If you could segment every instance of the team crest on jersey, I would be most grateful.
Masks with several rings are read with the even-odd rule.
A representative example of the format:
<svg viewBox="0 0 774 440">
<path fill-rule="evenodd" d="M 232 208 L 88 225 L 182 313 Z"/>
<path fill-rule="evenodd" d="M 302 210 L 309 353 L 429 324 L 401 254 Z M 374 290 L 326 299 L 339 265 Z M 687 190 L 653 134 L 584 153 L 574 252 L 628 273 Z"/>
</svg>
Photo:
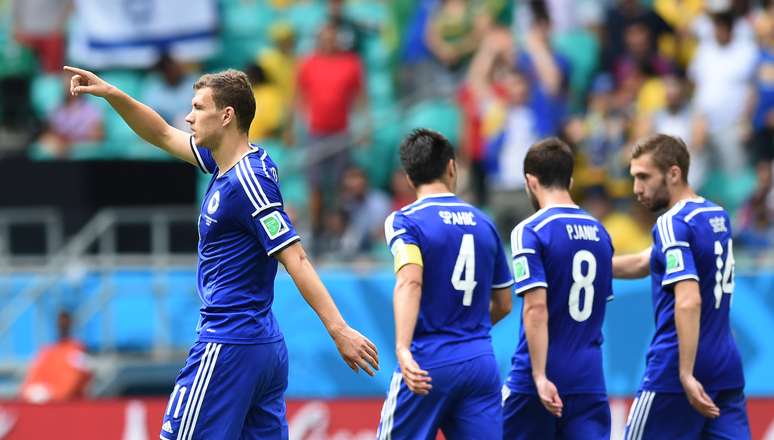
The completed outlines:
<svg viewBox="0 0 774 440">
<path fill-rule="evenodd" d="M 214 214 L 217 210 L 219 206 L 220 200 L 220 194 L 218 189 L 211 197 L 208 204 L 207 208 L 207 212 L 210 214 Z"/>
<path fill-rule="evenodd" d="M 280 236 L 289 230 L 289 229 L 284 219 L 278 211 L 275 211 L 259 219 L 263 228 L 271 240 L 272 240 Z"/>
<path fill-rule="evenodd" d="M 526 256 L 522 256 L 514 259 L 513 263 L 514 277 L 516 282 L 520 282 L 525 280 L 530 277 L 529 268 Z"/>
<path fill-rule="evenodd" d="M 681 271 L 684 269 L 684 264 L 682 252 L 680 249 L 672 249 L 667 251 L 665 255 L 666 259 L 666 273 L 669 274 Z"/>
</svg>

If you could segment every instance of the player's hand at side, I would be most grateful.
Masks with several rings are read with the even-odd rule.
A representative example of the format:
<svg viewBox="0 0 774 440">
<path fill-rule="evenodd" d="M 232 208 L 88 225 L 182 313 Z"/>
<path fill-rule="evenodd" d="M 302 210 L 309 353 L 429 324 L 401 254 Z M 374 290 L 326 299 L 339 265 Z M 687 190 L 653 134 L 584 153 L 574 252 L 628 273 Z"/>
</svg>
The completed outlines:
<svg viewBox="0 0 774 440">
<path fill-rule="evenodd" d="M 70 93 L 75 96 L 82 94 L 91 94 L 100 97 L 105 97 L 109 92 L 112 87 L 110 84 L 100 78 L 92 72 L 78 68 L 69 66 L 65 66 L 62 68 L 66 71 L 74 74 L 71 78 L 70 83 Z"/>
<path fill-rule="evenodd" d="M 705 391 L 701 383 L 692 376 L 683 376 L 680 379 L 688 400 L 692 407 L 705 417 L 710 418 L 715 418 L 720 415 L 720 411 L 708 394 Z"/>
<path fill-rule="evenodd" d="M 374 376 L 374 370 L 379 370 L 378 359 L 378 353 L 375 345 L 369 340 L 361 334 L 349 326 L 345 326 L 333 334 L 333 339 L 342 357 L 349 367 L 356 373 L 361 369 L 371 376 Z"/>
<path fill-rule="evenodd" d="M 561 417 L 562 414 L 563 404 L 556 387 L 553 383 L 544 376 L 535 379 L 536 388 L 541 401 L 545 408 L 552 414 L 557 417 Z"/>
<path fill-rule="evenodd" d="M 427 371 L 421 369 L 414 359 L 409 349 L 400 349 L 397 353 L 399 364 L 404 381 L 409 389 L 414 393 L 420 395 L 427 395 L 432 388 L 431 379 Z"/>
</svg>

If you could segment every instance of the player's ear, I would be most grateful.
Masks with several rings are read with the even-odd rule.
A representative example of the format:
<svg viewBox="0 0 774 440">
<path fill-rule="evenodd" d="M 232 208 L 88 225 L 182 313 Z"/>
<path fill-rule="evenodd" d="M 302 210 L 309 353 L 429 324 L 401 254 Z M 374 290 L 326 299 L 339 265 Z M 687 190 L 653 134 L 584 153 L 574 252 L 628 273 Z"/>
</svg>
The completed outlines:
<svg viewBox="0 0 774 440">
<path fill-rule="evenodd" d="M 405 173 L 404 176 L 409 185 L 412 189 L 412 190 L 416 190 L 416 187 L 411 179 L 407 173 Z"/>
<path fill-rule="evenodd" d="M 672 184 L 677 184 L 681 181 L 682 177 L 681 178 L 682 173 L 680 169 L 677 165 L 673 165 L 669 168 L 668 173 L 668 177 Z"/>
<path fill-rule="evenodd" d="M 525 180 L 530 191 L 534 194 L 537 187 L 538 181 L 537 177 L 529 173 L 525 173 Z"/>
<path fill-rule="evenodd" d="M 233 107 L 230 106 L 226 106 L 222 114 L 222 126 L 225 127 L 230 122 L 235 119 L 235 112 Z"/>
<path fill-rule="evenodd" d="M 448 177 L 453 179 L 456 175 L 457 174 L 456 163 L 454 159 L 449 159 L 449 161 L 447 165 L 447 168 L 446 173 Z"/>
</svg>

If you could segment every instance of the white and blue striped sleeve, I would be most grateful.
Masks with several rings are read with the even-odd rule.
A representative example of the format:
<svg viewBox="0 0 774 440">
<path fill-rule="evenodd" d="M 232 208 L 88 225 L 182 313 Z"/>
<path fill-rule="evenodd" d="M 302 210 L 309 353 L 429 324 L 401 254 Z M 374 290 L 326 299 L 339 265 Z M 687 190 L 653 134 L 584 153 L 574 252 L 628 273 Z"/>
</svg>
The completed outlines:
<svg viewBox="0 0 774 440">
<path fill-rule="evenodd" d="M 699 280 L 692 249 L 690 244 L 693 239 L 690 226 L 680 218 L 665 213 L 657 221 L 656 229 L 661 247 L 660 251 L 663 257 L 664 273 L 662 280 L 662 287 L 684 280 Z"/>
<path fill-rule="evenodd" d="M 197 165 L 204 173 L 213 174 L 217 167 L 214 159 L 209 149 L 196 145 L 194 140 L 194 136 L 192 134 L 189 138 L 189 144 Z"/>
<path fill-rule="evenodd" d="M 240 197 L 242 216 L 252 234 L 259 240 L 268 255 L 272 255 L 300 239 L 288 215 L 283 208 L 283 203 L 278 183 L 274 178 L 262 170 L 262 164 L 248 155 L 235 166 L 236 184 L 236 192 Z"/>
<path fill-rule="evenodd" d="M 533 289 L 541 287 L 545 288 L 548 287 L 546 279 L 545 271 L 541 257 L 542 245 L 537 235 L 533 230 L 522 223 L 515 228 L 511 234 L 512 261 L 513 273 L 515 284 L 515 294 L 522 295 Z"/>
</svg>

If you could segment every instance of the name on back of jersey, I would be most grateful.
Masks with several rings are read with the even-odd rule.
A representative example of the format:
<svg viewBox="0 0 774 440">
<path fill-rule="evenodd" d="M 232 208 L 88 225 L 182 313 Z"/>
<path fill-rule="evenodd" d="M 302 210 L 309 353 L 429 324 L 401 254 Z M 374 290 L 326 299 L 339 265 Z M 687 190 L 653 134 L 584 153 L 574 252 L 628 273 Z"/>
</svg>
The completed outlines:
<svg viewBox="0 0 774 440">
<path fill-rule="evenodd" d="M 721 216 L 716 217 L 709 218 L 709 223 L 714 233 L 718 233 L 727 232 L 725 218 Z"/>
<path fill-rule="evenodd" d="M 569 239 L 574 240 L 578 240 L 601 241 L 598 234 L 599 230 L 597 225 L 566 224 L 566 228 Z"/>
<path fill-rule="evenodd" d="M 441 218 L 445 224 L 453 225 L 457 225 L 476 226 L 475 216 L 473 212 L 467 211 L 452 212 L 452 211 L 441 210 L 438 213 Z"/>
</svg>

